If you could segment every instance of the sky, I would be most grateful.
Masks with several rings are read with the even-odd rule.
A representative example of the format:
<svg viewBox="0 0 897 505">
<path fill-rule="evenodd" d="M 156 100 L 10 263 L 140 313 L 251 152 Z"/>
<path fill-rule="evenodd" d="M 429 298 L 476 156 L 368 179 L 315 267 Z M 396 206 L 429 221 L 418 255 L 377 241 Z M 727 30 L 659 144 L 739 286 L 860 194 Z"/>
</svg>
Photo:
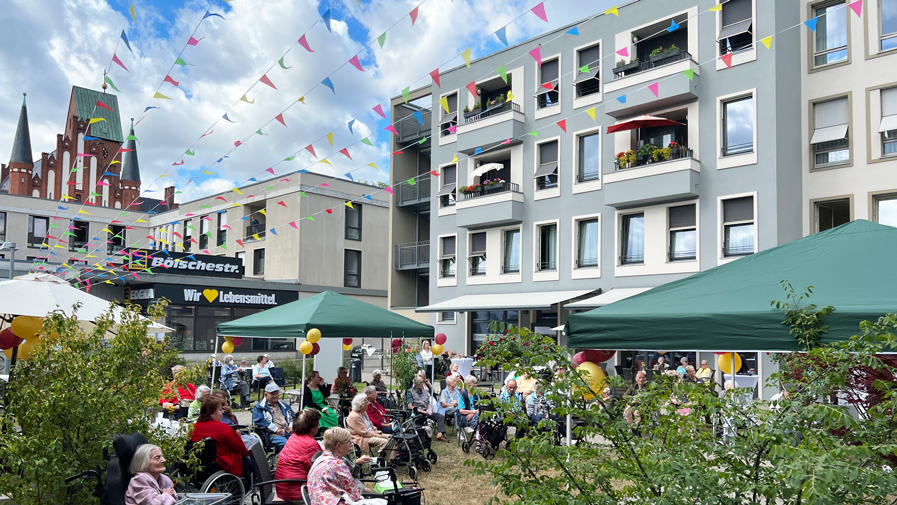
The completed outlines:
<svg viewBox="0 0 897 505">
<path fill-rule="evenodd" d="M 339 176 L 351 171 L 355 180 L 388 181 L 389 133 L 382 129 L 389 124 L 371 109 L 378 104 L 389 114 L 389 99 L 406 87 L 417 88 L 430 84 L 429 71 L 463 65 L 460 53 L 471 47 L 474 60 L 504 47 L 492 33 L 516 18 L 506 31 L 511 45 L 610 8 L 611 0 L 545 0 L 548 24 L 529 11 L 538 0 L 515 0 L 134 0 L 136 26 L 128 11 L 132 0 L 5 0 L 0 19 L 0 151 L 0 160 L 8 162 L 24 92 L 27 98 L 33 157 L 54 150 L 56 134 L 63 132 L 72 85 L 100 90 L 104 69 L 120 91 L 106 90 L 118 96 L 123 126 L 134 117 L 143 188 L 160 196 L 165 186 L 174 185 L 181 191 L 178 201 L 188 201 L 243 185 L 252 177 L 262 180 L 272 176 L 264 171 L 271 166 L 278 175 L 302 169 Z M 333 165 L 318 163 L 304 148 L 310 144 Z M 364 73 L 346 62 L 358 53 Z M 419 16 L 413 27 L 408 13 L 419 4 Z M 326 27 L 321 14 L 331 10 L 331 33 Z M 313 52 L 307 51 L 296 42 L 304 34 Z M 128 34 L 131 52 L 120 39 L 122 29 Z M 265 74 L 278 89 L 257 82 Z M 172 100 L 150 100 L 157 90 Z M 320 84 L 329 75 L 336 92 Z M 110 61 L 115 53 L 129 71 Z M 386 30 L 387 38 L 382 49 L 376 40 Z M 195 46 L 185 44 L 191 35 L 201 41 Z M 180 84 L 176 87 L 162 80 L 168 75 Z M 173 66 L 179 55 L 189 66 Z M 273 119 L 282 111 L 286 127 Z M 338 152 L 348 146 L 352 161 Z M 333 148 L 324 137 L 334 132 Z M 206 11 L 222 15 L 202 19 Z M 345 125 L 354 118 L 352 134 Z M 374 147 L 359 143 L 369 137 Z M 282 161 L 301 150 L 293 161 Z M 225 112 L 233 124 L 220 119 Z M 277 64 L 282 55 L 286 70 Z M 239 100 L 245 93 L 251 104 Z M 197 153 L 184 157 L 187 148 Z M 160 107 L 144 113 L 146 106 Z"/>
</svg>

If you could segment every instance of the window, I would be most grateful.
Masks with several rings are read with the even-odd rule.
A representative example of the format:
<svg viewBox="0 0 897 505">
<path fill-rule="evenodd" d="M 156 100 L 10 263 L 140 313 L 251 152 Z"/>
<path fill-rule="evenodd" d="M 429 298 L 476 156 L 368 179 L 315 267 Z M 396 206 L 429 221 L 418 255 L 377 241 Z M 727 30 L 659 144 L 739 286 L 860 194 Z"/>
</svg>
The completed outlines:
<svg viewBox="0 0 897 505">
<path fill-rule="evenodd" d="M 456 198 L 457 169 L 455 165 L 442 167 L 442 186 L 437 195 L 439 199 L 441 207 L 451 206 L 455 204 Z"/>
<path fill-rule="evenodd" d="M 486 232 L 481 232 L 479 233 L 470 234 L 470 252 L 468 259 L 470 263 L 470 275 L 486 275 Z"/>
<path fill-rule="evenodd" d="M 489 333 L 489 327 L 493 322 L 519 325 L 519 315 L 517 311 L 475 311 L 470 313 L 471 324 L 471 344 L 472 354 L 477 354 L 477 350 L 484 344 L 488 337 Z"/>
<path fill-rule="evenodd" d="M 217 239 L 216 244 L 218 247 L 225 246 L 226 240 L 227 230 L 223 226 L 227 225 L 226 218 L 227 215 L 226 212 L 219 212 L 217 215 Z"/>
<path fill-rule="evenodd" d="M 850 198 L 821 202 L 817 202 L 815 205 L 816 232 L 825 231 L 849 222 L 850 221 L 851 207 Z"/>
<path fill-rule="evenodd" d="M 576 268 L 592 268 L 600 266 L 599 265 L 599 218 L 581 220 L 577 222 L 577 237 Z"/>
<path fill-rule="evenodd" d="M 550 61 L 543 61 L 539 70 L 540 80 L 540 86 L 537 90 L 536 96 L 539 110 L 540 109 L 559 105 L 559 92 L 558 88 L 559 82 L 559 59 L 555 59 Z"/>
<path fill-rule="evenodd" d="M 622 215 L 621 244 L 621 251 L 620 264 L 640 264 L 644 263 L 644 213 Z"/>
<path fill-rule="evenodd" d="M 6 213 L 2 212 L 0 215 L 0 243 L 5 242 L 6 240 Z"/>
<path fill-rule="evenodd" d="M 439 124 L 441 132 L 441 136 L 454 135 L 449 129 L 453 126 L 457 126 L 458 111 L 457 107 L 458 97 L 457 93 L 453 93 L 446 96 L 449 112 L 445 112 L 445 108 L 439 107 L 443 114 Z"/>
<path fill-rule="evenodd" d="M 245 251 L 241 252 L 237 252 L 234 257 L 241 260 L 241 264 L 244 268 L 245 270 Z"/>
<path fill-rule="evenodd" d="M 889 194 L 885 195 L 880 195 L 873 198 L 874 208 L 874 220 L 880 224 L 897 227 L 897 194 Z"/>
<path fill-rule="evenodd" d="M 578 163 L 577 182 L 583 182 L 600 179 L 600 133 L 593 133 L 578 137 Z"/>
<path fill-rule="evenodd" d="M 263 275 L 265 272 L 265 249 L 256 249 L 253 253 L 253 275 Z"/>
<path fill-rule="evenodd" d="M 209 225 L 211 217 L 205 216 L 200 220 L 200 228 L 199 249 L 208 249 L 209 245 L 210 227 Z"/>
<path fill-rule="evenodd" d="M 537 184 L 537 189 L 541 190 L 550 188 L 554 188 L 558 186 L 558 145 L 559 141 L 554 141 L 537 144 L 539 165 L 534 174 Z"/>
<path fill-rule="evenodd" d="M 442 278 L 454 278 L 456 275 L 456 237 L 452 236 L 450 237 L 442 237 L 441 240 L 440 270 L 440 274 Z"/>
<path fill-rule="evenodd" d="M 754 127 L 754 101 L 752 95 L 731 100 L 722 102 L 722 131 L 723 135 L 722 150 L 722 156 L 728 156 L 746 153 L 753 151 Z"/>
<path fill-rule="evenodd" d="M 719 50 L 720 55 L 753 48 L 752 22 L 752 0 L 729 0 L 721 4 L 721 29 L 718 36 Z"/>
<path fill-rule="evenodd" d="M 583 49 L 577 50 L 577 67 L 576 76 L 574 81 L 576 92 L 576 97 L 580 98 L 600 92 L 600 86 L 599 73 L 601 57 L 600 45 L 596 45 Z M 588 72 L 581 71 L 587 67 Z"/>
<path fill-rule="evenodd" d="M 49 226 L 49 219 L 46 217 L 28 216 L 28 246 L 40 248 L 46 238 L 46 234 Z"/>
<path fill-rule="evenodd" d="M 362 204 L 353 204 L 353 208 L 346 207 L 345 220 L 345 237 L 347 240 L 360 241 L 362 240 Z"/>
<path fill-rule="evenodd" d="M 850 157 L 850 152 L 848 135 L 849 121 L 849 106 L 847 96 L 837 99 L 815 103 L 814 105 L 815 129 L 811 141 L 813 145 L 814 159 L 815 168 L 849 163 Z"/>
<path fill-rule="evenodd" d="M 557 270 L 557 224 L 553 223 L 544 225 L 538 226 L 539 244 L 539 256 L 537 266 L 537 271 L 552 271 Z"/>
<path fill-rule="evenodd" d="M 454 322 L 455 320 L 455 312 L 440 312 L 439 315 L 439 321 L 442 322 Z"/>
<path fill-rule="evenodd" d="M 753 196 L 723 200 L 723 207 L 724 233 L 723 257 L 748 255 L 754 252 L 754 243 L 755 229 Z"/>
<path fill-rule="evenodd" d="M 191 239 L 192 239 L 195 228 L 192 223 L 193 223 L 193 219 L 189 219 L 184 221 L 183 225 L 184 237 L 183 241 L 184 251 L 189 253 L 191 249 L 192 245 Z"/>
<path fill-rule="evenodd" d="M 72 220 L 69 224 L 69 231 L 72 235 L 67 235 L 69 238 L 69 251 L 77 251 L 80 249 L 85 247 L 89 239 L 89 223 L 83 221 Z"/>
<path fill-rule="evenodd" d="M 504 230 L 504 252 L 502 268 L 503 273 L 516 273 L 520 272 L 520 259 L 521 255 L 520 244 L 520 229 Z"/>
<path fill-rule="evenodd" d="M 361 288 L 361 251 L 351 250 L 345 250 L 344 263 L 344 287 Z"/>
<path fill-rule="evenodd" d="M 107 241 L 109 242 L 107 245 L 107 253 L 111 254 L 116 253 L 124 249 L 126 244 L 126 230 L 124 226 L 109 225 L 109 229 L 110 231 L 107 236 Z"/>
<path fill-rule="evenodd" d="M 882 51 L 897 48 L 897 0 L 880 0 L 881 41 L 880 46 Z"/>
<path fill-rule="evenodd" d="M 892 156 L 897 155 L 897 87 L 881 90 L 881 119 L 879 131 L 881 135 L 882 149 L 882 156 Z"/>
<path fill-rule="evenodd" d="M 814 15 L 817 19 L 816 29 L 813 33 L 814 43 L 814 66 L 819 67 L 838 62 L 847 60 L 848 56 L 848 16 L 847 4 L 843 2 L 836 2 L 814 8 Z"/>
<path fill-rule="evenodd" d="M 669 247 L 669 252 L 668 257 L 670 261 L 692 260 L 696 259 L 696 204 L 668 207 Z"/>
</svg>

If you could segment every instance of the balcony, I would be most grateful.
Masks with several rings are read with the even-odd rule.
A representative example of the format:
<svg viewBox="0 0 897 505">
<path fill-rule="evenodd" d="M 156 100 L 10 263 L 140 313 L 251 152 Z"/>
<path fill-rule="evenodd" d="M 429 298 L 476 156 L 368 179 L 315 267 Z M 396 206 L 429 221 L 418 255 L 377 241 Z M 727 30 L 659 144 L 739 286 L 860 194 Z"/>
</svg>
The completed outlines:
<svg viewBox="0 0 897 505">
<path fill-rule="evenodd" d="M 615 99 L 605 101 L 605 113 L 615 118 L 645 114 L 697 100 L 699 96 L 698 91 L 700 87 L 700 76 L 698 72 L 697 63 L 689 59 L 675 61 L 662 68 L 669 70 L 645 72 L 646 80 L 635 77 L 618 79 L 606 84 L 604 88 L 605 94 L 615 98 L 626 95 L 625 104 Z M 651 91 L 643 88 L 652 81 L 675 73 L 679 73 L 692 68 L 694 72 L 692 80 L 686 78 L 680 79 L 676 78 L 664 80 L 658 88 L 658 94 L 656 98 Z"/>
<path fill-rule="evenodd" d="M 513 102 L 506 102 L 491 107 L 481 112 L 474 114 L 470 112 L 464 113 L 464 124 L 470 124 L 487 118 L 514 111 L 523 113 L 522 112 L 520 105 Z"/>
<path fill-rule="evenodd" d="M 429 175 L 419 178 L 413 186 L 406 182 L 402 182 L 396 185 L 395 196 L 396 194 L 396 205 L 400 207 L 409 206 L 413 206 L 424 207 L 428 206 L 431 199 L 431 177 Z"/>
<path fill-rule="evenodd" d="M 477 229 L 521 223 L 523 219 L 523 211 L 524 197 L 518 184 L 512 183 L 504 183 L 488 186 L 481 186 L 471 192 L 461 193 L 456 205 L 456 226 L 471 229 Z"/>
<path fill-rule="evenodd" d="M 617 208 L 623 208 L 664 203 L 697 198 L 700 179 L 700 162 L 688 155 L 677 159 L 641 164 L 604 175 L 605 205 Z"/>
<path fill-rule="evenodd" d="M 648 56 L 647 61 L 636 60 L 613 68 L 614 79 L 619 79 L 664 66 L 686 60 L 691 60 L 691 54 L 684 50 L 680 49 L 675 49 L 666 53 L 661 53 L 654 56 Z"/>
<path fill-rule="evenodd" d="M 266 236 L 266 232 L 265 225 L 261 224 L 252 224 L 246 227 L 245 242 L 265 241 Z"/>
<path fill-rule="evenodd" d="M 396 270 L 425 270 L 429 268 L 430 246 L 430 241 L 412 242 L 410 243 L 395 245 L 395 266 Z"/>
<path fill-rule="evenodd" d="M 473 154 L 476 148 L 481 148 L 485 151 L 510 139 L 512 144 L 518 144 L 522 142 L 518 139 L 525 134 L 524 125 L 525 116 L 520 105 L 514 102 L 505 102 L 475 114 L 468 112 L 461 125 L 457 129 L 458 137 L 456 150 L 467 155 Z M 473 131 L 477 135 L 472 135 Z"/>
<path fill-rule="evenodd" d="M 658 154 L 658 159 L 655 160 L 653 156 L 647 155 L 643 156 L 637 155 L 634 162 L 625 156 L 614 160 L 614 171 L 630 170 L 639 167 L 680 160 L 693 158 L 693 150 L 686 148 L 671 148 L 668 159 L 664 154 Z"/>
<path fill-rule="evenodd" d="M 518 184 L 512 183 L 499 183 L 495 184 L 478 186 L 470 192 L 461 192 L 461 201 L 469 200 L 486 196 L 498 194 L 511 191 L 520 193 L 520 188 Z"/>
<path fill-rule="evenodd" d="M 409 143 L 417 141 L 430 135 L 432 122 L 430 109 L 420 109 L 421 114 L 423 121 L 423 125 L 414 115 L 410 115 L 398 121 L 395 126 L 398 133 L 398 143 Z"/>
</svg>

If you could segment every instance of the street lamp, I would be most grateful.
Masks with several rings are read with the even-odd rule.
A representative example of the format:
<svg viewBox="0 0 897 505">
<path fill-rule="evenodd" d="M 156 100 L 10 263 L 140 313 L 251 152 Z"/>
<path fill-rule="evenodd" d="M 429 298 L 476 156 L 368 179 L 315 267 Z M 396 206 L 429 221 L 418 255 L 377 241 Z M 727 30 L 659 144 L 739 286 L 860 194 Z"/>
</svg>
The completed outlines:
<svg viewBox="0 0 897 505">
<path fill-rule="evenodd" d="M 10 251 L 10 263 L 9 270 L 8 279 L 13 279 L 14 273 L 15 253 L 18 249 L 16 242 L 3 242 L 0 246 L 0 251 Z"/>
</svg>

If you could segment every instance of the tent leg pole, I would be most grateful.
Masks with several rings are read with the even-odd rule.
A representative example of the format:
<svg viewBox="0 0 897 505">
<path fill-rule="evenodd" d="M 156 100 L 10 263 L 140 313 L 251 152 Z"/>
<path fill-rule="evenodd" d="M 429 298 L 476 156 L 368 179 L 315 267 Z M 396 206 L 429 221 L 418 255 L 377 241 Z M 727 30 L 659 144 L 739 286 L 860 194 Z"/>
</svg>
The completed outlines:
<svg viewBox="0 0 897 505">
<path fill-rule="evenodd" d="M 215 346 L 213 349 L 213 355 L 211 377 L 211 382 L 208 386 L 214 390 L 215 380 L 215 374 L 217 358 L 218 346 L 219 337 L 216 333 Z"/>
<path fill-rule="evenodd" d="M 302 367 L 302 376 L 301 380 L 304 381 L 305 379 L 305 364 L 306 356 L 303 352 Z M 300 394 L 300 411 L 302 408 L 302 406 L 304 402 L 304 388 L 305 390 L 304 383 Z"/>
</svg>

